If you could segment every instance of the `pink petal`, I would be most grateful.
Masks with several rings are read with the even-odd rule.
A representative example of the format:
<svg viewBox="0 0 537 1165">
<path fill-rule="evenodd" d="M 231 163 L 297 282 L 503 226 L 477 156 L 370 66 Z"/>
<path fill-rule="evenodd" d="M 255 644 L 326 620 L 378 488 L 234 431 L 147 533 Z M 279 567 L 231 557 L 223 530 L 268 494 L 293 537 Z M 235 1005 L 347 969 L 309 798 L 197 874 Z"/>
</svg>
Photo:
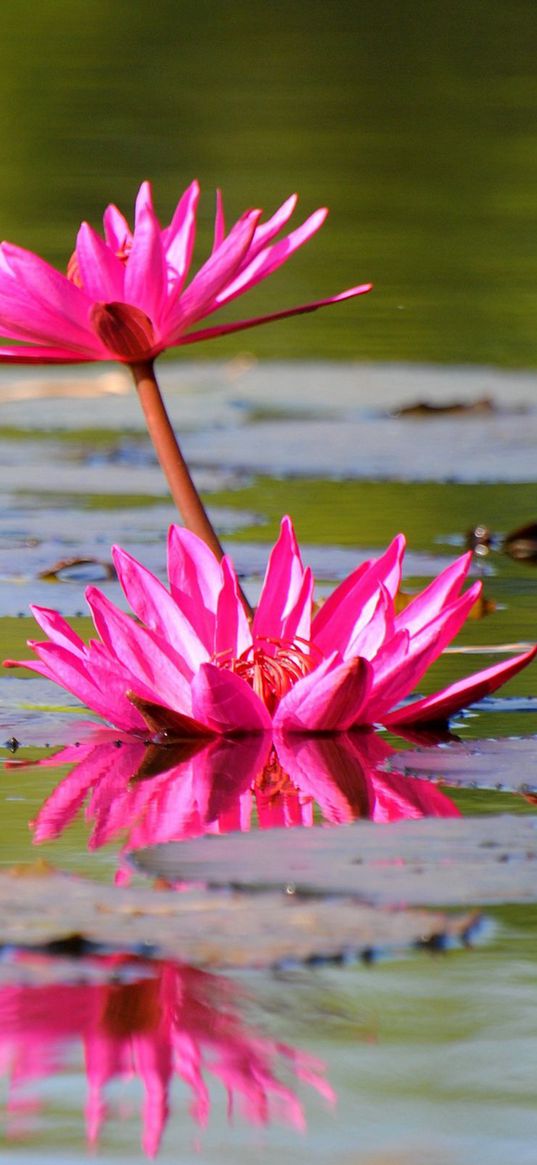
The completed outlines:
<svg viewBox="0 0 537 1165">
<path fill-rule="evenodd" d="M 0 362 L 18 364 L 79 364 L 101 360 L 110 360 L 110 354 L 89 354 L 84 355 L 67 348 L 35 346 L 13 346 L 0 347 Z"/>
<path fill-rule="evenodd" d="M 125 271 L 124 295 L 125 301 L 145 312 L 157 330 L 158 329 L 167 289 L 167 277 L 164 253 L 162 245 L 160 225 L 153 210 L 150 183 L 142 183 L 136 203 L 136 218 L 132 244 Z"/>
<path fill-rule="evenodd" d="M 152 741 L 155 745 L 165 745 L 181 743 L 187 741 L 193 748 L 197 740 L 202 745 L 214 734 L 206 725 L 173 707 L 167 706 L 157 701 L 142 697 L 132 690 L 128 690 L 126 694 L 128 699 L 140 713 L 151 735 Z"/>
<path fill-rule="evenodd" d="M 250 249 L 249 258 L 268 244 L 283 228 L 287 223 L 293 214 L 297 204 L 298 197 L 295 192 L 284 201 L 284 202 L 268 220 L 258 226 L 255 232 Z"/>
<path fill-rule="evenodd" d="M 44 675 L 72 693 L 88 707 L 95 711 L 107 721 L 126 731 L 143 729 L 144 723 L 138 712 L 128 703 L 123 690 L 124 679 L 119 668 L 110 666 L 101 661 L 88 659 L 87 664 L 70 651 L 54 643 L 32 644 L 42 665 L 33 661 L 22 662 L 17 666 L 25 666 Z"/>
<path fill-rule="evenodd" d="M 232 564 L 226 555 L 221 564 L 223 579 L 223 583 L 218 599 L 216 618 L 214 646 L 214 653 L 216 657 L 221 656 L 237 658 L 252 645 L 252 635 L 250 627 L 240 595 L 238 581 Z"/>
<path fill-rule="evenodd" d="M 125 266 L 116 256 L 114 252 L 93 229 L 88 223 L 82 223 L 77 237 L 76 258 L 83 289 L 93 301 L 123 301 L 125 297 L 124 292 L 124 280 Z"/>
<path fill-rule="evenodd" d="M 172 525 L 169 530 L 168 541 L 168 574 L 172 598 L 195 629 L 199 638 L 211 655 L 214 651 L 215 621 L 219 593 L 222 585 L 222 570 L 213 553 L 197 535 L 177 525 Z"/>
<path fill-rule="evenodd" d="M 282 638 L 284 633 L 284 622 L 292 613 L 297 601 L 304 602 L 301 598 L 304 570 L 294 529 L 290 518 L 287 516 L 282 519 L 280 535 L 271 552 L 253 625 L 253 637 L 270 638 Z"/>
<path fill-rule="evenodd" d="M 187 668 L 193 672 L 208 656 L 208 652 L 191 623 L 161 582 L 151 572 L 125 551 L 115 545 L 112 549 L 112 556 L 122 588 L 129 604 L 139 620 L 171 645 L 183 659 Z"/>
<path fill-rule="evenodd" d="M 125 253 L 132 243 L 132 232 L 129 224 L 123 215 L 115 205 L 111 204 L 106 209 L 103 217 L 103 221 L 106 243 L 115 254 L 121 253 Z"/>
<path fill-rule="evenodd" d="M 291 610 L 284 619 L 282 627 L 282 640 L 289 642 L 296 639 L 300 645 L 301 641 L 309 644 L 311 632 L 311 617 L 313 601 L 314 579 L 311 570 L 308 566 L 304 572 L 301 585 Z"/>
<path fill-rule="evenodd" d="M 376 605 L 367 622 L 344 648 L 340 647 L 341 653 L 347 657 L 355 655 L 359 655 L 369 660 L 373 660 L 385 643 L 388 643 L 393 636 L 394 623 L 393 602 L 382 584 L 379 584 L 376 599 Z"/>
<path fill-rule="evenodd" d="M 88 312 L 92 302 L 86 294 L 37 255 L 8 243 L 2 243 L 2 252 L 14 277 L 13 281 L 0 278 L 0 328 L 8 330 L 11 337 L 50 341 L 55 344 L 72 346 L 86 352 L 100 353 L 102 349 L 92 334 L 88 321 Z"/>
<path fill-rule="evenodd" d="M 216 296 L 234 276 L 248 249 L 261 213 L 256 210 L 245 212 L 219 247 L 200 269 L 184 292 L 176 307 L 169 311 L 163 324 L 167 327 L 170 344 L 178 343 L 185 329 L 194 321 L 203 318 L 212 307 Z"/>
<path fill-rule="evenodd" d="M 219 668 L 209 663 L 202 665 L 192 684 L 192 705 L 193 715 L 215 731 L 224 735 L 240 735 L 252 732 L 266 732 L 270 730 L 271 720 L 267 710 L 262 702 L 244 680 L 230 671 Z"/>
<path fill-rule="evenodd" d="M 218 250 L 222 243 L 225 237 L 225 221 L 223 199 L 220 189 L 216 189 L 216 206 L 214 227 L 212 253 Z"/>
<path fill-rule="evenodd" d="M 336 649 L 346 655 L 359 653 L 360 634 L 368 625 L 377 607 L 379 587 L 382 583 L 385 594 L 393 599 L 400 584 L 405 543 L 404 536 L 398 535 L 392 542 L 384 554 L 361 565 L 331 593 L 314 617 L 311 632 L 313 641 L 323 653 Z"/>
<path fill-rule="evenodd" d="M 171 343 L 185 345 L 199 342 L 248 329 L 255 326 L 291 317 L 300 314 L 305 314 L 326 306 L 336 303 L 364 294 L 372 290 L 373 284 L 364 284 L 341 293 L 335 296 L 327 298 L 289 309 L 228 324 L 202 329 L 196 332 L 185 334 L 178 330 Z"/>
<path fill-rule="evenodd" d="M 336 732 L 345 731 L 359 722 L 361 710 L 368 696 L 372 675 L 371 668 L 367 661 L 359 658 L 334 666 L 335 655 L 321 664 L 313 673 L 298 681 L 282 699 L 274 716 L 274 727 L 285 732 Z"/>
<path fill-rule="evenodd" d="M 388 727 L 395 727 L 430 722 L 442 722 L 448 720 L 451 715 L 489 695 L 530 663 L 537 655 L 537 646 L 529 651 L 510 660 L 501 662 L 453 684 L 437 693 L 414 702 L 383 717 L 384 724 Z"/>
<path fill-rule="evenodd" d="M 86 599 L 91 610 L 96 629 L 110 656 L 118 661 L 128 671 L 135 681 L 141 679 L 146 691 L 152 694 L 154 699 L 185 714 L 190 715 L 190 685 L 184 673 L 183 659 L 163 641 L 159 643 L 156 635 L 119 609 L 94 586 L 86 589 Z"/>
<path fill-rule="evenodd" d="M 168 291 L 173 292 L 174 296 L 179 295 L 182 289 L 190 267 L 195 240 L 196 228 L 196 215 L 200 192 L 199 185 L 195 180 L 182 196 L 178 204 L 169 227 L 162 232 L 162 238 L 168 270 Z"/>
<path fill-rule="evenodd" d="M 313 236 L 320 229 L 328 212 L 324 207 L 310 216 L 306 222 L 285 238 L 257 253 L 254 258 L 243 267 L 237 276 L 216 298 L 215 306 L 220 307 L 242 294 L 270 275 L 288 260 L 294 252 Z M 257 241 L 260 229 L 259 227 L 252 243 Z"/>
<path fill-rule="evenodd" d="M 81 656 L 85 656 L 86 646 L 84 642 L 60 614 L 54 610 L 31 604 L 30 608 L 37 622 L 41 628 L 49 637 L 52 641 L 60 644 Z"/>
<path fill-rule="evenodd" d="M 438 615 L 410 639 L 404 660 L 396 665 L 391 658 L 391 645 L 389 640 L 373 664 L 375 673 L 370 703 L 370 711 L 373 722 L 382 721 L 390 707 L 404 699 L 417 685 L 432 662 L 439 657 L 444 648 L 456 635 L 463 625 L 481 590 L 481 582 L 476 582 L 468 591 Z M 396 634 L 409 634 L 404 629 Z"/>
<path fill-rule="evenodd" d="M 57 350 L 59 345 L 64 342 L 60 350 L 62 354 L 68 352 L 75 363 L 104 358 L 105 349 L 98 339 L 88 331 L 84 337 L 73 327 L 28 295 L 22 287 L 16 290 L 0 289 L 0 331 L 5 332 L 11 342 L 29 341 L 33 344 L 46 346 L 45 355 Z M 14 347 L 5 348 L 6 355 L 18 357 L 22 355 L 21 350 Z M 36 347 L 27 351 L 35 357 Z"/>
<path fill-rule="evenodd" d="M 396 618 L 396 627 L 406 627 L 413 636 L 426 623 L 430 622 L 433 617 L 456 598 L 467 575 L 472 561 L 472 551 L 462 556 L 443 570 L 427 587 L 414 598 Z"/>
</svg>

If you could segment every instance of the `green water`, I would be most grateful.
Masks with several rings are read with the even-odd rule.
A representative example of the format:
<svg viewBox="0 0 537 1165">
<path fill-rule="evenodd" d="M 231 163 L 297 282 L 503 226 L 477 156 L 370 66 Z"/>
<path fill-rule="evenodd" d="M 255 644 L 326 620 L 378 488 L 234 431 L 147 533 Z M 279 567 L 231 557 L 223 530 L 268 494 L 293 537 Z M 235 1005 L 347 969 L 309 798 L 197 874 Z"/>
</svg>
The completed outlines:
<svg viewBox="0 0 537 1165">
<path fill-rule="evenodd" d="M 96 0 L 85 6 L 65 0 L 6 0 L 0 18 L 4 62 L 0 82 L 0 235 L 32 248 L 64 268 L 81 218 L 96 223 L 110 200 L 130 211 L 139 181 L 151 177 L 164 219 L 171 213 L 180 191 L 197 175 L 205 191 L 200 226 L 200 255 L 209 246 L 214 188 L 221 185 L 232 217 L 251 204 L 270 210 L 295 188 L 301 193 L 303 212 L 327 203 L 332 213 L 320 236 L 249 300 L 254 313 L 323 295 L 366 280 L 376 282 L 373 296 L 303 321 L 290 321 L 250 335 L 241 344 L 254 354 L 426 360 L 536 366 L 535 319 L 537 304 L 537 87 L 534 56 L 537 10 L 531 0 L 420 1 L 408 7 L 391 0 L 365 0 L 350 6 L 345 0 L 214 4 L 213 0 L 159 0 L 155 6 Z M 218 352 L 237 351 L 232 340 L 219 343 Z"/>
<path fill-rule="evenodd" d="M 429 574 L 463 547 L 465 531 L 480 520 L 501 533 L 536 518 L 532 383 L 523 394 L 527 406 L 504 461 L 508 419 L 473 420 L 450 432 L 395 420 L 374 434 L 380 448 L 394 434 L 405 465 L 381 458 L 378 472 L 360 472 L 372 430 L 376 388 L 363 406 L 344 462 L 335 450 L 329 470 L 296 465 L 314 437 L 314 424 L 290 431 L 299 396 L 290 368 L 270 370 L 265 388 L 242 391 L 241 363 L 226 365 L 228 356 L 326 361 L 324 386 L 309 397 L 307 368 L 299 401 L 305 420 L 340 391 L 334 360 L 477 365 L 474 396 L 496 392 L 491 366 L 534 368 L 537 364 L 537 78 L 535 70 L 536 6 L 529 0 L 421 0 L 408 7 L 391 0 L 271 1 L 156 0 L 156 4 L 5 0 L 0 17 L 3 68 L 0 72 L 0 236 L 35 250 L 64 270 L 81 219 L 98 224 L 105 204 L 114 200 L 130 215 L 139 181 L 150 177 L 163 222 L 170 217 L 180 192 L 197 175 L 203 186 L 196 263 L 210 247 L 215 186 L 222 186 L 230 221 L 251 204 L 271 210 L 297 188 L 303 216 L 326 202 L 332 212 L 320 235 L 232 313 L 235 318 L 314 299 L 370 279 L 376 291 L 363 299 L 187 353 L 222 361 L 199 386 L 191 369 L 185 377 L 200 401 L 184 420 L 185 382 L 180 387 L 174 414 L 209 482 L 203 486 L 221 531 L 253 588 L 260 583 L 255 544 L 273 539 L 282 510 L 292 512 L 302 541 L 327 552 L 320 583 L 327 588 L 334 551 L 375 550 L 402 527 L 417 558 L 407 579 L 410 589 Z M 332 1113 L 304 1088 L 308 1132 L 226 1123 L 222 1090 L 212 1089 L 215 1110 L 205 1132 L 191 1125 L 184 1091 L 177 1089 L 160 1159 L 205 1162 L 334 1162 L 341 1165 L 535 1165 L 535 907 L 487 910 L 493 925 L 482 948 L 346 970 L 243 976 L 251 1019 L 265 1032 L 321 1055 L 340 1100 Z M 114 456 L 129 431 L 138 449 L 140 418 L 126 402 L 66 400 L 2 406 L 0 634 L 3 655 L 19 655 L 32 631 L 27 619 L 14 618 L 32 599 L 73 613 L 83 609 L 83 582 L 43 583 L 38 571 L 79 550 L 104 558 L 112 541 L 121 541 L 162 574 L 162 537 L 173 514 L 156 467 L 124 462 L 117 483 Z M 2 748 L 0 860 L 4 864 L 35 857 L 28 823 L 65 768 L 9 767 L 6 762 L 43 756 L 53 718 L 65 715 L 62 692 L 37 690 L 11 673 L 0 678 L 4 722 L 31 741 L 15 756 Z M 35 1121 L 18 1133 L 8 1116 L 0 1134 L 0 1155 L 21 1165 L 78 1164 L 88 1157 L 83 1128 L 84 1071 L 80 1054 L 36 1091 Z M 536 639 L 536 567 L 491 554 L 484 583 L 497 613 L 465 627 L 459 643 L 481 646 Z M 515 702 L 536 693 L 533 667 L 506 689 L 514 703 L 474 713 L 463 724 L 465 738 L 535 735 L 535 714 Z M 53 863 L 109 881 L 116 866 L 116 845 L 88 855 L 88 827 L 80 816 L 63 838 L 39 851 Z M 99 1161 L 142 1161 L 138 1090 L 126 1102 L 115 1091 Z M 464 813 L 532 812 L 526 801 L 501 792 L 456 790 L 451 795 Z M 282 457 L 258 473 L 254 457 L 236 474 L 245 450 L 262 441 L 274 419 L 286 444 Z M 497 657 L 445 656 L 427 682 L 428 689 Z M 427 394 L 433 371 L 424 367 L 418 394 L 409 369 L 402 403 Z M 419 466 L 436 441 L 439 467 L 425 484 Z M 457 399 L 464 387 L 456 367 L 443 395 Z M 503 406 L 516 401 L 519 384 L 504 383 Z M 232 427 L 250 390 L 248 422 Z M 226 410 L 218 412 L 214 386 L 225 385 Z M 330 426 L 319 440 L 331 449 Z"/>
</svg>

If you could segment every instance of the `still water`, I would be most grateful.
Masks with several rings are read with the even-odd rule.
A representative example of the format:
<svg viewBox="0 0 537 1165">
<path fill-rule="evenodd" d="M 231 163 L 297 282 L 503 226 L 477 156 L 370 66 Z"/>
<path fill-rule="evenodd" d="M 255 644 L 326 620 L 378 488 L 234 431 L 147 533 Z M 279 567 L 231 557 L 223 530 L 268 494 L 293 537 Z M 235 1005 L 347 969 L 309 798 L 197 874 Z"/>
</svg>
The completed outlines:
<svg viewBox="0 0 537 1165">
<path fill-rule="evenodd" d="M 215 186 L 222 186 L 231 219 L 251 205 L 271 211 L 295 188 L 301 194 L 303 215 L 326 203 L 332 212 L 320 236 L 250 300 L 253 314 L 326 295 L 367 280 L 376 283 L 374 295 L 307 320 L 291 321 L 248 335 L 246 347 L 257 355 L 433 361 L 527 367 L 536 365 L 535 320 L 537 305 L 537 86 L 534 49 L 537 11 L 531 0 L 452 0 L 421 0 L 407 7 L 390 0 L 272 2 L 268 5 L 240 0 L 217 6 L 212 0 L 159 0 L 151 7 L 94 0 L 83 8 L 66 0 L 5 2 L 0 18 L 4 61 L 0 81 L 0 236 L 39 251 L 63 269 L 72 251 L 75 232 L 82 218 L 97 224 L 107 202 L 115 201 L 129 214 L 141 179 L 152 178 L 162 219 L 167 220 L 181 192 L 196 175 L 205 191 L 200 224 L 200 255 L 210 246 Z M 218 353 L 236 353 L 236 344 L 223 340 Z"/>
<path fill-rule="evenodd" d="M 485 907 L 485 927 L 445 949 L 409 951 L 335 967 L 329 964 L 220 972 L 167 958 L 148 963 L 139 954 L 39 955 L 5 950 L 0 972 L 3 1157 L 28 1165 L 60 1160 L 78 1165 L 95 1151 L 104 1162 L 158 1160 L 219 1161 L 335 1160 L 342 1165 L 469 1165 L 475 1161 L 533 1163 L 535 1148 L 535 905 Z M 483 577 L 491 615 L 468 622 L 457 644 L 468 652 L 443 656 L 428 689 L 501 658 L 496 649 L 534 640 L 535 566 L 501 552 L 506 533 L 534 517 L 535 488 L 522 461 L 535 416 L 532 374 L 339 364 L 257 364 L 251 361 L 165 365 L 165 394 L 212 512 L 254 600 L 282 509 L 291 512 L 322 593 L 403 526 L 410 539 L 404 588 L 412 591 L 464 548 L 467 527 L 485 521 L 495 533 L 495 544 L 472 568 Z M 501 693 L 452 725 L 461 743 L 425 747 L 384 734 L 350 767 L 344 744 L 309 759 L 235 756 L 221 800 L 221 762 L 211 769 L 201 757 L 143 770 L 144 758 L 112 744 L 94 746 L 73 699 L 38 678 L 9 672 L 0 681 L 2 738 L 22 741 L 18 752 L 2 749 L 2 864 L 44 860 L 102 884 L 144 881 L 131 862 L 147 844 L 233 829 L 342 824 L 365 814 L 381 829 L 407 817 L 425 827 L 428 813 L 443 827 L 461 815 L 488 815 L 494 835 L 499 814 L 534 814 L 536 710 L 534 673 L 530 668 Z M 117 539 L 161 575 L 164 569 L 163 531 L 174 516 L 129 388 L 114 372 L 12 373 L 2 375 L 2 551 L 0 587 L 2 654 L 20 657 L 33 629 L 23 614 L 31 600 L 61 609 L 87 635 L 83 589 L 92 578 L 117 602 L 118 584 L 106 575 L 110 543 Z M 431 416 L 396 414 L 418 397 L 471 403 L 485 389 L 495 400 L 491 412 Z M 424 456 L 433 456 L 436 473 L 423 482 Z M 255 473 L 255 448 L 264 452 L 263 475 Z M 320 455 L 316 479 L 311 478 L 311 448 Z M 398 461 L 379 457 L 389 441 Z M 462 462 L 456 453 L 463 445 L 475 451 Z"/>
<path fill-rule="evenodd" d="M 468 529 L 483 523 L 494 532 L 492 548 L 473 565 L 484 580 L 491 615 L 468 623 L 457 644 L 468 652 L 443 657 L 433 682 L 445 683 L 536 637 L 535 565 L 502 552 L 506 534 L 535 518 L 537 219 L 535 5 L 529 0 L 428 0 L 406 8 L 392 0 L 274 3 L 157 0 L 154 5 L 9 1 L 2 7 L 0 234 L 65 268 L 82 218 L 96 225 L 110 200 L 130 214 L 139 181 L 150 177 L 164 222 L 194 175 L 203 185 L 197 260 L 210 246 L 215 186 L 222 186 L 230 220 L 252 204 L 270 211 L 297 188 L 303 215 L 326 202 L 332 212 L 319 237 L 249 299 L 252 314 L 327 295 L 366 279 L 376 283 L 373 295 L 308 318 L 288 321 L 197 353 L 212 363 L 162 364 L 162 383 L 197 478 L 254 601 L 282 511 L 292 513 L 322 593 L 403 527 L 410 538 L 406 584 L 410 591 L 463 549 Z M 401 952 L 387 961 L 230 973 L 109 953 L 82 959 L 5 951 L 0 967 L 1 1158 L 20 1165 L 79 1164 L 96 1152 L 101 1162 L 142 1162 L 152 1153 L 169 1162 L 335 1161 L 340 1165 L 534 1165 L 536 1156 L 535 906 L 487 906 L 484 934 L 470 949 Z M 0 633 L 3 655 L 23 655 L 29 601 L 60 608 L 88 634 L 82 590 L 94 580 L 116 599 L 118 586 L 108 573 L 110 543 L 119 541 L 161 575 L 164 531 L 173 515 L 127 383 L 116 369 L 96 373 L 3 371 L 0 381 Z M 54 754 L 72 742 L 80 712 L 71 699 L 38 680 L 11 673 L 0 678 L 1 741 L 21 740 L 19 751 L 2 748 L 2 865 L 42 858 L 104 884 L 128 875 L 136 839 L 178 836 L 178 804 L 161 774 L 110 793 L 99 772 L 72 798 L 78 770 Z M 389 814 L 456 816 L 534 813 L 535 669 L 455 724 L 459 784 L 432 784 L 429 753 L 404 777 L 392 758 L 411 743 L 381 738 L 395 772 L 367 769 L 354 802 L 331 788 L 323 804 L 351 816 Z M 226 824 L 284 824 L 333 819 L 281 778 L 283 802 L 243 806 Z M 416 402 L 482 405 L 458 415 L 397 415 Z M 464 749 L 480 763 L 478 776 L 461 764 Z M 202 831 L 201 814 L 180 827 Z M 37 851 L 28 821 L 42 834 Z"/>
</svg>

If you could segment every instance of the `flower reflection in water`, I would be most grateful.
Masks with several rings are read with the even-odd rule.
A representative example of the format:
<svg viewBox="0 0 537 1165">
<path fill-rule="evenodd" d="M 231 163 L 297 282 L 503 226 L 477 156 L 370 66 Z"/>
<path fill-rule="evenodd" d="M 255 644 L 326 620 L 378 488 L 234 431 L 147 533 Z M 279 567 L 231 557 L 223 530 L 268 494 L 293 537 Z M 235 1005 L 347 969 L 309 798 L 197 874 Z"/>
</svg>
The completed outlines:
<svg viewBox="0 0 537 1165">
<path fill-rule="evenodd" d="M 445 794 L 424 780 L 382 771 L 394 751 L 385 739 L 372 732 L 318 736 L 248 736 L 239 741 L 220 738 L 207 745 L 146 746 L 138 740 L 102 729 L 78 746 L 70 746 L 43 764 L 75 763 L 73 770 L 54 788 L 34 822 L 34 841 L 48 841 L 60 835 L 86 801 L 86 817 L 94 824 L 88 845 L 94 849 L 126 833 L 126 852 L 161 843 L 213 833 L 247 830 L 258 824 L 261 828 L 310 826 L 316 821 L 334 825 L 348 823 L 360 817 L 382 822 L 429 816 L 459 816 L 459 811 Z M 129 875 L 123 869 L 120 880 Z"/>
<path fill-rule="evenodd" d="M 86 1115 L 88 1141 L 95 1145 L 107 1114 L 106 1085 L 116 1078 L 138 1077 L 143 1087 L 143 1147 L 148 1156 L 156 1155 L 169 1113 L 171 1081 L 177 1076 L 192 1091 L 191 1115 L 200 1126 L 206 1125 L 211 1107 L 208 1078 L 219 1079 L 227 1092 L 229 1116 L 236 1101 L 247 1120 L 265 1125 L 275 1117 L 301 1129 L 305 1123 L 303 1106 L 293 1087 L 279 1079 L 282 1068 L 332 1102 L 335 1098 L 318 1059 L 247 1029 L 239 1016 L 239 994 L 231 981 L 167 960 L 149 965 L 129 956 L 98 956 L 78 966 L 76 982 L 50 982 L 53 959 L 42 956 L 45 972 L 36 986 L 25 982 L 19 968 L 27 956 L 17 955 L 18 982 L 0 985 L 0 1067 L 10 1080 L 9 1114 L 27 1124 L 39 1107 L 26 1093 L 34 1082 L 66 1070 L 74 1040 L 83 1044 L 88 1088 Z M 439 789 L 423 780 L 382 771 L 394 751 L 385 739 L 372 732 L 318 736 L 250 736 L 234 742 L 223 737 L 203 746 L 194 742 L 159 747 L 100 728 L 79 744 L 71 746 L 40 764 L 74 764 L 43 805 L 34 824 L 35 841 L 52 840 L 66 828 L 84 805 L 93 827 L 89 844 L 94 849 L 126 833 L 125 853 L 161 842 L 252 828 L 311 826 L 315 821 L 334 826 L 365 817 L 381 823 L 411 817 L 459 815 L 455 806 Z M 130 877 L 126 862 L 117 875 L 121 882 Z"/>
<path fill-rule="evenodd" d="M 310 1086 L 330 1104 L 336 1099 L 325 1077 L 323 1064 L 313 1056 L 247 1028 L 240 1018 L 240 994 L 231 980 L 169 961 L 149 965 L 130 957 L 117 955 L 86 960 L 77 967 L 77 982 L 42 982 L 56 975 L 53 956 L 29 959 L 41 977 L 37 986 L 19 982 L 0 986 L 0 1069 L 9 1079 L 8 1115 L 11 1119 L 8 1140 L 30 1134 L 41 1104 L 28 1090 L 71 1066 L 73 1046 L 82 1046 L 87 1079 L 86 1130 L 89 1143 L 95 1146 L 110 1110 L 104 1094 L 111 1080 L 139 1078 L 143 1088 L 143 1149 L 148 1156 L 156 1155 L 170 1111 L 170 1087 L 175 1076 L 191 1091 L 190 1115 L 199 1126 L 207 1125 L 211 1107 L 208 1079 L 219 1079 L 227 1094 L 227 1113 L 232 1117 L 236 1103 L 243 1117 L 254 1124 L 267 1124 L 276 1118 L 302 1130 L 305 1126 L 304 1108 L 293 1087 L 278 1079 L 281 1071 Z M 14 972 L 23 979 L 28 957 L 19 953 Z"/>
</svg>

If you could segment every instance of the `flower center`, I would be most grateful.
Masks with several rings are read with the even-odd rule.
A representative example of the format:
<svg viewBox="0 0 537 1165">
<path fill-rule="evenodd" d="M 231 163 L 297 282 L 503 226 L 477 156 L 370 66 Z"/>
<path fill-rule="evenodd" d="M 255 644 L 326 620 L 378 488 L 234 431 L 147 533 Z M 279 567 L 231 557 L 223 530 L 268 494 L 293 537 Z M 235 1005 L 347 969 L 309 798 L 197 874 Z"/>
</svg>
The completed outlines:
<svg viewBox="0 0 537 1165">
<path fill-rule="evenodd" d="M 290 641 L 267 638 L 258 638 L 237 658 L 222 652 L 215 660 L 218 666 L 232 671 L 246 680 L 264 703 L 272 715 L 281 698 L 292 688 L 297 681 L 312 672 L 319 661 L 313 657 L 314 646 L 308 641 L 300 638 Z"/>
</svg>

